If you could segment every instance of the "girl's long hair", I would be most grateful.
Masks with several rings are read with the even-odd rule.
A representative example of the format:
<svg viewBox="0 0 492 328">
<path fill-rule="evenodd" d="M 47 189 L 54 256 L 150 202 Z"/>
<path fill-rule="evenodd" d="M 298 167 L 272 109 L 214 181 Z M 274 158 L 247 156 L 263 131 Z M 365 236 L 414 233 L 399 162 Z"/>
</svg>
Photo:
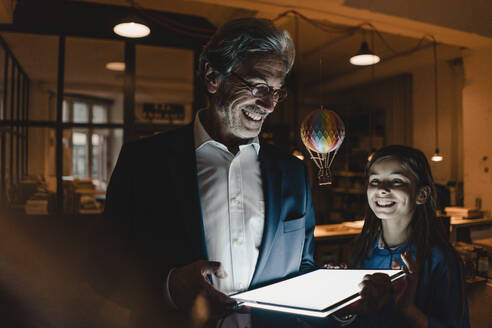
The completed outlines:
<svg viewBox="0 0 492 328">
<path fill-rule="evenodd" d="M 445 256 L 448 268 L 449 269 L 450 260 L 446 255 L 451 254 L 458 266 L 460 280 L 462 281 L 463 275 L 459 255 L 449 241 L 444 225 L 441 219 L 436 217 L 436 192 L 434 182 L 428 162 L 424 154 L 420 151 L 410 147 L 398 145 L 386 146 L 374 153 L 366 168 L 366 187 L 367 189 L 368 177 L 370 168 L 376 163 L 386 159 L 394 159 L 399 160 L 404 167 L 410 172 L 415 180 L 416 192 L 426 186 L 430 187 L 430 192 L 425 203 L 417 205 L 413 218 L 410 224 L 410 238 L 409 242 L 415 244 L 416 248 L 416 261 L 422 272 L 425 270 L 424 265 L 427 259 L 428 270 L 431 268 L 431 247 L 436 247 L 440 248 Z M 381 221 L 373 212 L 366 201 L 366 207 L 365 222 L 361 233 L 355 242 L 352 254 L 351 267 L 360 267 L 364 259 L 372 248 L 382 228 Z"/>
</svg>

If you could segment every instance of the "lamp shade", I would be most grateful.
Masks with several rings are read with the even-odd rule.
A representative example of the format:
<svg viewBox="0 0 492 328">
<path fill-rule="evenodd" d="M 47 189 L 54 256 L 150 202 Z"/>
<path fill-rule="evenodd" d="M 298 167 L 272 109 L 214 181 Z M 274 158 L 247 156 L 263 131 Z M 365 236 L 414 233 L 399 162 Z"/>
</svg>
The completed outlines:
<svg viewBox="0 0 492 328">
<path fill-rule="evenodd" d="M 123 22 L 125 23 L 121 23 L 114 26 L 113 31 L 117 34 L 124 37 L 131 38 L 139 38 L 144 37 L 150 34 L 150 28 L 147 26 L 143 24 L 134 22 Z"/>
<path fill-rule="evenodd" d="M 373 65 L 379 62 L 380 62 L 380 57 L 375 54 L 369 49 L 367 41 L 363 41 L 359 50 L 355 55 L 350 58 L 350 63 L 357 66 L 362 66 Z"/>
<path fill-rule="evenodd" d="M 432 161 L 435 162 L 439 162 L 443 160 L 443 156 L 439 154 L 439 149 L 436 148 L 435 152 L 431 158 Z"/>
</svg>

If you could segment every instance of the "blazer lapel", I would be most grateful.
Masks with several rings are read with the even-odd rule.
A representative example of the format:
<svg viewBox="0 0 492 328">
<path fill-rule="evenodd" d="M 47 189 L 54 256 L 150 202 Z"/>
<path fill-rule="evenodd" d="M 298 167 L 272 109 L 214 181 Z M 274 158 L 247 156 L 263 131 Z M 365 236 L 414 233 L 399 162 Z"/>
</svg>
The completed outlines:
<svg viewBox="0 0 492 328">
<path fill-rule="evenodd" d="M 168 155 L 174 157 L 175 160 L 170 161 L 170 166 L 174 166 L 171 171 L 174 182 L 175 190 L 179 204 L 175 204 L 179 207 L 182 214 L 178 219 L 184 220 L 183 225 L 185 227 L 184 238 L 187 238 L 193 260 L 204 259 L 208 259 L 204 235 L 204 231 L 199 194 L 193 132 L 193 122 L 179 131 L 174 135 L 175 140 L 171 140 L 171 153 Z"/>
<path fill-rule="evenodd" d="M 258 259 L 253 277 L 251 283 L 251 287 L 255 286 L 257 283 L 261 282 L 262 273 L 268 261 L 270 252 L 278 230 L 280 215 L 280 207 L 282 184 L 280 169 L 277 161 L 274 161 L 268 151 L 267 145 L 262 145 L 259 156 L 265 202 L 265 222 L 262 243 L 259 253 Z"/>
</svg>

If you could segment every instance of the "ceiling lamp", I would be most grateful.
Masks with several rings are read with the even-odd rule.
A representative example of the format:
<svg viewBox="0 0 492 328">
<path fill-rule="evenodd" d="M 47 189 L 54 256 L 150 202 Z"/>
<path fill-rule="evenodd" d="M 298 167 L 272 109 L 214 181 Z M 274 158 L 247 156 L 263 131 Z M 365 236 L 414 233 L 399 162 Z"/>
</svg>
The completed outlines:
<svg viewBox="0 0 492 328">
<path fill-rule="evenodd" d="M 436 145 L 435 152 L 431 159 L 434 162 L 439 162 L 443 160 L 443 156 L 439 154 L 438 139 L 438 82 L 437 59 L 437 42 L 434 41 L 433 46 L 434 68 L 434 103 L 435 129 L 435 147 Z"/>
<path fill-rule="evenodd" d="M 112 71 L 125 71 L 125 63 L 123 62 L 108 62 L 107 64 L 106 62 L 105 68 Z"/>
<path fill-rule="evenodd" d="M 355 55 L 350 58 L 350 63 L 357 66 L 364 66 L 373 65 L 379 62 L 380 62 L 380 57 L 375 54 L 370 50 L 367 42 L 363 41 L 359 50 Z"/>
<path fill-rule="evenodd" d="M 435 152 L 432 157 L 431 160 L 434 162 L 439 162 L 443 160 L 443 156 L 441 154 L 440 156 L 439 150 L 440 149 L 436 148 Z"/>
<path fill-rule="evenodd" d="M 114 26 L 113 31 L 117 34 L 124 37 L 131 38 L 139 38 L 144 37 L 150 34 L 150 28 L 147 26 L 143 24 L 134 22 L 128 22 L 124 23 L 121 23 Z"/>
</svg>

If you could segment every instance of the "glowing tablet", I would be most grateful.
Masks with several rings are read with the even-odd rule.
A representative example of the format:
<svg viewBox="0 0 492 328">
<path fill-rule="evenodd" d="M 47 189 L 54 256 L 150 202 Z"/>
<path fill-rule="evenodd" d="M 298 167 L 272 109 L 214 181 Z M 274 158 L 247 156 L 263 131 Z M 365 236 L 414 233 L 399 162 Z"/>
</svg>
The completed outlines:
<svg viewBox="0 0 492 328">
<path fill-rule="evenodd" d="M 319 317 L 325 317 L 350 304 L 360 299 L 360 289 L 359 285 L 365 275 L 380 272 L 388 274 L 392 281 L 404 276 L 403 270 L 369 270 L 341 269 L 318 269 L 318 270 L 296 277 L 255 289 L 231 295 L 231 297 L 237 300 L 240 304 L 252 307 L 276 311 L 292 313 L 303 315 Z"/>
</svg>

